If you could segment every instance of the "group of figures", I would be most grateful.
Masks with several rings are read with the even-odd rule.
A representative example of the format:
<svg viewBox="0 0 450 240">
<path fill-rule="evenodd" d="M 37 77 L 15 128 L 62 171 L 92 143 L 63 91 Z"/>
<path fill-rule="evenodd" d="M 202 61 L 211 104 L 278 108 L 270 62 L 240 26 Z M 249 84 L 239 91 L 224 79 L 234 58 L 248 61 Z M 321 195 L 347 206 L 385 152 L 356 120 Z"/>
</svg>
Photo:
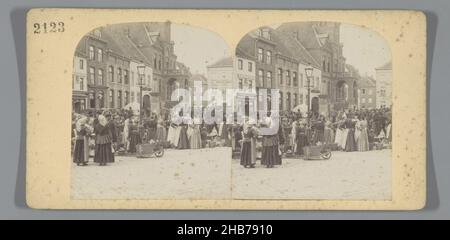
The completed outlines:
<svg viewBox="0 0 450 240">
<path fill-rule="evenodd" d="M 240 152 L 240 164 L 247 168 L 254 168 L 259 151 L 261 158 L 261 164 L 270 167 L 277 165 L 281 165 L 283 156 L 287 155 L 301 157 L 305 157 L 305 147 L 321 145 L 327 145 L 330 149 L 350 152 L 376 150 L 390 144 L 392 140 L 391 121 L 391 112 L 389 108 L 381 108 L 379 109 L 346 110 L 332 113 L 328 119 L 322 115 L 311 113 L 309 117 L 298 112 L 286 112 L 280 115 L 281 124 L 277 134 L 270 136 L 261 135 L 259 130 L 261 125 L 253 120 L 248 118 L 235 135 L 240 137 L 235 138 L 239 143 L 241 147 Z"/>
<path fill-rule="evenodd" d="M 254 168 L 256 164 L 256 159 L 261 157 L 261 164 L 269 168 L 282 164 L 283 155 L 292 155 L 301 157 L 305 155 L 304 149 L 309 146 L 326 145 L 333 146 L 333 150 L 350 151 L 367 151 L 379 148 L 380 143 L 390 143 L 392 138 L 391 123 L 391 112 L 389 108 L 376 109 L 348 110 L 331 113 L 329 117 L 312 113 L 308 116 L 304 116 L 299 112 L 285 112 L 279 116 L 281 124 L 277 133 L 272 135 L 264 135 L 260 134 L 260 128 L 269 126 L 272 121 L 257 121 L 247 117 L 243 124 L 207 124 L 203 122 L 199 124 L 176 124 L 167 119 L 154 113 L 140 121 L 140 117 L 135 115 L 130 111 L 115 112 L 111 111 L 98 112 L 94 114 L 76 114 L 73 118 L 73 162 L 80 166 L 86 166 L 90 156 L 94 155 L 94 162 L 102 166 L 114 162 L 114 156 L 116 152 L 127 154 L 136 154 L 138 144 L 157 142 L 161 143 L 165 148 L 182 149 L 196 149 L 220 146 L 231 147 L 234 152 L 239 152 L 241 165 L 247 168 Z"/>
<path fill-rule="evenodd" d="M 76 118 L 75 125 L 72 132 L 74 141 L 73 162 L 80 166 L 87 166 L 90 155 L 90 143 L 92 139 L 94 142 L 94 162 L 99 164 L 100 166 L 104 166 L 115 161 L 114 156 L 114 148 L 117 144 L 116 126 L 110 112 L 105 112 L 94 118 L 82 115 L 78 115 Z"/>
<path fill-rule="evenodd" d="M 161 143 L 164 148 L 181 149 L 196 149 L 219 146 L 232 147 L 231 139 L 230 126 L 225 124 L 205 124 L 204 122 L 200 124 L 176 124 L 165 118 L 153 113 L 148 117 L 143 118 L 141 121 L 139 116 L 133 115 L 132 111 L 105 111 L 93 113 L 74 114 L 72 124 L 73 156 L 73 162 L 80 166 L 86 166 L 90 156 L 94 155 L 94 162 L 103 166 L 114 161 L 114 157 L 115 153 L 129 154 L 131 155 L 137 152 L 139 144 L 152 143 Z"/>
</svg>

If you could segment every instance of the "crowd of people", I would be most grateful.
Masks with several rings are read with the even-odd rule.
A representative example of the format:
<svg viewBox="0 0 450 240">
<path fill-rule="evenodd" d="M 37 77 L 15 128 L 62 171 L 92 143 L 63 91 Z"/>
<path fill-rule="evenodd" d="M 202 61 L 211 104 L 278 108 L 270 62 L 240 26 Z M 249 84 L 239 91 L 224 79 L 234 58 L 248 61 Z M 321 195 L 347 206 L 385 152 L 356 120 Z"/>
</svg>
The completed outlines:
<svg viewBox="0 0 450 240">
<path fill-rule="evenodd" d="M 164 148 L 183 149 L 192 149 L 209 148 L 219 146 L 231 147 L 232 151 L 239 155 L 241 165 L 247 168 L 255 168 L 257 158 L 261 158 L 261 165 L 271 168 L 277 165 L 281 165 L 283 156 L 292 156 L 301 157 L 305 155 L 305 147 L 309 146 L 326 145 L 333 149 L 347 152 L 380 149 L 389 145 L 392 137 L 391 128 L 391 112 L 389 108 L 350 110 L 333 112 L 327 117 L 316 113 L 304 114 L 297 112 L 284 112 L 279 116 L 280 121 L 278 133 L 271 135 L 264 135 L 260 134 L 260 127 L 269 127 L 272 123 L 269 117 L 259 121 L 247 117 L 243 124 L 205 124 L 175 124 L 163 116 L 153 113 L 142 119 L 131 111 L 123 110 L 111 110 L 73 115 L 72 137 L 73 141 L 73 162 L 80 166 L 87 166 L 90 156 L 94 156 L 94 162 L 102 166 L 114 162 L 115 153 L 128 154 L 136 154 L 138 144 L 155 142 L 162 144 Z"/>
</svg>

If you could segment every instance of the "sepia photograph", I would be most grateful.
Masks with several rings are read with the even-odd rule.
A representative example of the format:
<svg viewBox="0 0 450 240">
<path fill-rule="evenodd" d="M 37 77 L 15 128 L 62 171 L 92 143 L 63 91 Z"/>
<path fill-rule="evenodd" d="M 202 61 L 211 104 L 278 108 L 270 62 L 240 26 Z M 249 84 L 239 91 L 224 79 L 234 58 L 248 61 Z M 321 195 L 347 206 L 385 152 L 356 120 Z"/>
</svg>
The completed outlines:
<svg viewBox="0 0 450 240">
<path fill-rule="evenodd" d="M 71 150 L 71 198 L 84 200 L 119 199 L 276 199 L 390 200 L 392 189 L 392 97 L 393 65 L 389 45 L 381 35 L 365 27 L 337 22 L 287 22 L 258 27 L 244 35 L 233 50 L 221 36 L 220 28 L 214 31 L 194 26 L 167 22 L 140 22 L 105 25 L 88 32 L 79 42 L 73 55 Z"/>
</svg>

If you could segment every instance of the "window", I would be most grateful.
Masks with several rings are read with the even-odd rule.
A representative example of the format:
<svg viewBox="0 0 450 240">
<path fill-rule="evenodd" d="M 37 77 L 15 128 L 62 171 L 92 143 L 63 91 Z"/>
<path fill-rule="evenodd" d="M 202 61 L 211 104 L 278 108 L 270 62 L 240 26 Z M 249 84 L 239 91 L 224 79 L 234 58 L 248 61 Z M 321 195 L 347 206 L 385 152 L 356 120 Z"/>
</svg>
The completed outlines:
<svg viewBox="0 0 450 240">
<path fill-rule="evenodd" d="M 94 46 L 89 46 L 89 58 L 90 60 L 94 60 L 95 57 Z"/>
<path fill-rule="evenodd" d="M 238 85 L 239 89 L 243 89 L 243 79 L 241 78 L 239 78 L 239 82 Z"/>
<path fill-rule="evenodd" d="M 304 74 L 300 73 L 300 86 L 303 87 L 304 86 L 303 75 Z"/>
<path fill-rule="evenodd" d="M 92 90 L 89 94 L 89 104 L 90 108 L 95 108 L 95 94 Z"/>
<path fill-rule="evenodd" d="M 114 108 L 114 91 L 112 88 L 109 92 L 109 98 L 110 108 Z"/>
<path fill-rule="evenodd" d="M 322 67 L 323 71 L 327 72 L 326 71 L 326 59 L 325 61 L 326 57 L 324 56 L 322 60 Z"/>
<path fill-rule="evenodd" d="M 268 71 L 266 74 L 267 82 L 267 88 L 272 88 L 272 72 Z"/>
<path fill-rule="evenodd" d="M 289 92 L 287 93 L 286 104 L 287 110 L 290 110 L 291 108 L 291 95 Z"/>
<path fill-rule="evenodd" d="M 296 107 L 298 104 L 298 97 L 297 93 L 294 93 L 294 103 Z"/>
<path fill-rule="evenodd" d="M 289 87 L 291 84 L 291 78 L 290 71 L 288 70 L 286 70 L 286 83 Z"/>
<path fill-rule="evenodd" d="M 238 68 L 239 70 L 243 70 L 243 60 L 239 59 L 238 62 Z"/>
<path fill-rule="evenodd" d="M 271 64 L 272 63 L 271 58 L 272 60 L 271 51 L 266 51 L 266 62 L 267 64 Z"/>
<path fill-rule="evenodd" d="M 104 96 L 103 91 L 98 91 L 97 94 L 98 104 L 99 108 L 103 108 L 104 106 Z"/>
<path fill-rule="evenodd" d="M 90 67 L 89 70 L 89 83 L 93 85 L 95 84 L 95 69 L 92 67 Z"/>
<path fill-rule="evenodd" d="M 157 67 L 157 62 L 156 55 L 153 59 L 153 64 L 155 66 L 153 66 L 155 70 Z"/>
<path fill-rule="evenodd" d="M 135 86 L 135 76 L 134 71 L 131 71 L 131 86 Z"/>
<path fill-rule="evenodd" d="M 279 103 L 280 107 L 279 105 L 279 110 L 283 110 L 283 99 L 284 101 L 283 97 L 283 93 L 281 90 L 279 93 Z"/>
<path fill-rule="evenodd" d="M 124 70 L 124 82 L 125 84 L 129 84 L 129 77 L 128 70 Z"/>
<path fill-rule="evenodd" d="M 269 29 L 266 29 L 262 30 L 262 37 L 266 39 L 270 40 L 271 38 L 270 34 Z"/>
<path fill-rule="evenodd" d="M 264 74 L 263 70 L 258 70 L 258 80 L 259 86 L 263 86 Z"/>
<path fill-rule="evenodd" d="M 250 78 L 249 83 L 249 89 L 252 89 L 253 87 L 253 82 Z"/>
<path fill-rule="evenodd" d="M 131 92 L 131 102 L 135 102 L 135 97 L 134 92 Z"/>
<path fill-rule="evenodd" d="M 125 91 L 125 106 L 128 105 L 129 101 L 129 92 L 127 91 Z"/>
<path fill-rule="evenodd" d="M 97 51 L 97 59 L 99 62 L 103 62 L 103 50 L 99 48 Z"/>
<path fill-rule="evenodd" d="M 315 86 L 317 88 L 319 88 L 320 84 L 320 81 L 319 77 L 316 77 L 316 81 Z"/>
<path fill-rule="evenodd" d="M 262 48 L 258 48 L 258 60 L 259 62 L 263 62 L 263 49 Z"/>
<path fill-rule="evenodd" d="M 113 66 L 109 66 L 108 69 L 108 75 L 110 82 L 114 82 L 114 68 Z"/>
<path fill-rule="evenodd" d="M 302 105 L 304 101 L 303 102 L 304 98 L 303 100 L 304 97 L 303 94 L 300 94 L 300 100 L 299 104 Z"/>
<path fill-rule="evenodd" d="M 122 83 L 122 69 L 120 68 L 118 68 L 117 74 L 117 78 L 119 83 Z"/>
<path fill-rule="evenodd" d="M 84 69 L 84 60 L 80 59 L 79 62 L 79 69 L 82 70 Z"/>
<path fill-rule="evenodd" d="M 118 108 L 122 108 L 122 91 L 120 90 L 118 90 L 117 95 L 118 100 L 117 98 L 117 104 Z"/>
<path fill-rule="evenodd" d="M 278 70 L 278 75 L 277 73 L 280 85 L 284 84 L 283 83 L 283 71 L 280 67 Z"/>
<path fill-rule="evenodd" d="M 372 98 L 368 98 L 368 103 L 372 103 Z"/>
<path fill-rule="evenodd" d="M 79 78 L 79 82 L 80 86 L 79 84 L 79 88 L 82 92 L 84 89 L 84 78 Z"/>
<path fill-rule="evenodd" d="M 362 94 L 365 94 L 366 93 L 365 89 L 361 89 Z"/>
<path fill-rule="evenodd" d="M 98 69 L 97 84 L 99 85 L 103 85 L 103 71 L 102 69 Z"/>
<path fill-rule="evenodd" d="M 296 88 L 298 85 L 298 83 L 297 72 L 293 72 L 293 84 Z"/>
<path fill-rule="evenodd" d="M 263 36 L 263 32 L 262 29 L 258 29 L 258 36 L 261 37 Z"/>
<path fill-rule="evenodd" d="M 161 70 L 162 64 L 162 62 L 161 57 L 158 61 L 158 69 Z"/>
<path fill-rule="evenodd" d="M 253 70 L 252 62 L 248 62 L 248 71 L 250 72 L 254 71 Z"/>
</svg>

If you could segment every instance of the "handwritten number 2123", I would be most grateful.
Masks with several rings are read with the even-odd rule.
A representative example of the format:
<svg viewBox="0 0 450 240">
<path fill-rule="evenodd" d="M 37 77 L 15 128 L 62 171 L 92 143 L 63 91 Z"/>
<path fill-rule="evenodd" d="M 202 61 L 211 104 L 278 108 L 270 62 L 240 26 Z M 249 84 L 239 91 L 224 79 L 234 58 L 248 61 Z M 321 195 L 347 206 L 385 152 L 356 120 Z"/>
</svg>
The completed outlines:
<svg viewBox="0 0 450 240">
<path fill-rule="evenodd" d="M 45 22 L 43 23 L 34 23 L 33 28 L 34 26 L 34 34 L 47 33 L 53 33 L 60 32 L 64 32 L 65 28 L 64 27 L 64 22 L 48 22 L 50 23 Z"/>
</svg>

